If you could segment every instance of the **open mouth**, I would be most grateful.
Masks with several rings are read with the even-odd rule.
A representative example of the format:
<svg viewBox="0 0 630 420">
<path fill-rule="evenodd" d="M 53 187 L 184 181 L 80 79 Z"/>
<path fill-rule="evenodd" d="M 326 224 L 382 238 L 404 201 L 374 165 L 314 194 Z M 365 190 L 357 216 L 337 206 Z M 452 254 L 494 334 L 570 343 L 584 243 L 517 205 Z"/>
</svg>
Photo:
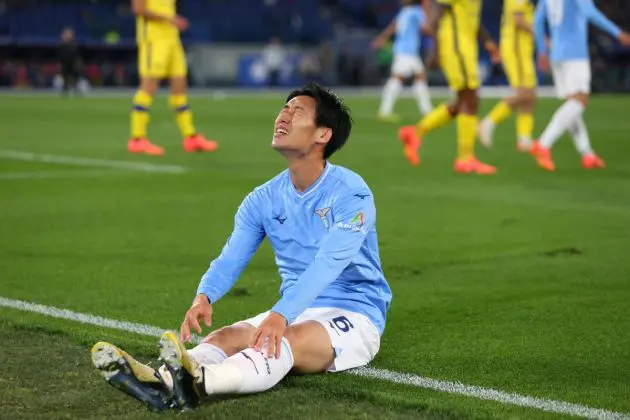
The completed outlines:
<svg viewBox="0 0 630 420">
<path fill-rule="evenodd" d="M 284 136 L 288 134 L 288 130 L 286 128 L 282 127 L 278 127 L 275 129 L 274 136 L 274 137 L 278 138 L 279 137 Z"/>
</svg>

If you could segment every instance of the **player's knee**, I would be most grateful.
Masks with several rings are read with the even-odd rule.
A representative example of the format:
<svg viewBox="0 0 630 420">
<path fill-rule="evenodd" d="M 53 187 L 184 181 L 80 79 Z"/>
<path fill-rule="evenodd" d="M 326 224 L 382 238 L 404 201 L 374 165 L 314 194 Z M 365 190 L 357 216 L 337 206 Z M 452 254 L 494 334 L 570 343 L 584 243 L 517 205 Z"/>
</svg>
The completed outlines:
<svg viewBox="0 0 630 420">
<path fill-rule="evenodd" d="M 473 115 L 477 113 L 479 104 L 479 100 L 476 90 L 466 89 L 459 93 L 459 99 L 460 105 L 459 110 L 461 113 Z"/>
<path fill-rule="evenodd" d="M 157 92 L 158 86 L 158 82 L 156 79 L 148 78 L 143 78 L 141 81 L 140 85 L 140 89 L 145 92 L 151 95 L 152 97 Z"/>
<path fill-rule="evenodd" d="M 577 93 L 573 95 L 568 99 L 572 99 L 575 100 L 579 102 L 585 107 L 588 105 L 589 97 L 589 95 L 585 93 Z"/>
<path fill-rule="evenodd" d="M 422 82 L 426 80 L 426 75 L 423 73 L 419 73 L 415 75 L 415 81 Z"/>
<path fill-rule="evenodd" d="M 327 370 L 332 364 L 334 360 L 334 353 L 330 339 L 324 327 L 317 323 L 311 322 L 290 326 L 285 333 L 285 337 L 289 342 L 293 354 L 294 364 L 293 368 L 295 372 L 302 374 L 307 374 L 323 372 Z"/>
<path fill-rule="evenodd" d="M 253 338 L 255 328 L 249 325 L 243 323 L 221 328 L 210 333 L 203 341 L 205 343 L 211 344 L 218 347 L 224 351 L 228 357 L 233 355 L 247 348 Z"/>
<path fill-rule="evenodd" d="M 172 78 L 170 81 L 170 93 L 176 95 L 185 94 L 187 89 L 187 82 L 186 78 L 182 77 L 178 77 L 176 78 Z"/>
</svg>

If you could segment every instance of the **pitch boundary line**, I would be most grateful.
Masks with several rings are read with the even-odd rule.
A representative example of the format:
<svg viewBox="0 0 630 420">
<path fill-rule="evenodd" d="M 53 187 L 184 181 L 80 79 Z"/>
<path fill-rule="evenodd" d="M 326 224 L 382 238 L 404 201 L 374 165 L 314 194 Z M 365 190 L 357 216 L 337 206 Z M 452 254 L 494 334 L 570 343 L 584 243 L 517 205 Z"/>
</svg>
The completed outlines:
<svg viewBox="0 0 630 420">
<path fill-rule="evenodd" d="M 6 172 L 4 173 L 0 172 L 0 181 L 15 180 L 46 180 L 53 179 L 76 178 L 88 177 L 100 175 L 121 174 L 122 172 L 109 169 L 88 169 L 82 170 L 76 169 L 78 170 L 66 171 L 34 171 L 12 172 Z"/>
<path fill-rule="evenodd" d="M 185 167 L 176 165 L 158 164 L 139 162 L 82 157 L 32 153 L 15 150 L 2 149 L 0 152 L 0 158 L 15 160 L 46 163 L 94 167 L 100 167 L 148 172 L 175 173 L 184 173 L 190 170 Z"/>
<path fill-rule="evenodd" d="M 630 413 L 617 412 L 578 404 L 505 392 L 495 389 L 463 384 L 459 382 L 434 379 L 413 374 L 369 367 L 361 367 L 347 372 L 349 374 L 411 386 L 498 402 L 504 404 L 537 409 L 548 412 L 606 420 L 613 420 L 630 419 Z M 0 296 L 0 307 L 15 309 L 39 314 L 54 318 L 63 319 L 86 324 L 114 329 L 148 336 L 159 337 L 165 329 L 155 326 L 118 320 L 25 301 L 7 298 Z M 194 336 L 193 341 L 198 343 L 201 338 Z"/>
</svg>

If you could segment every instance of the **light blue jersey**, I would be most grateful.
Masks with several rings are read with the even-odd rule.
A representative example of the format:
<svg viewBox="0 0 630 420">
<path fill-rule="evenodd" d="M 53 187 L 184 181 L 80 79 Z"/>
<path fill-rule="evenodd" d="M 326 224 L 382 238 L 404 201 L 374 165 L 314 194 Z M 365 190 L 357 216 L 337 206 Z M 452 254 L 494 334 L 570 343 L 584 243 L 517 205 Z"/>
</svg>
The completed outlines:
<svg viewBox="0 0 630 420">
<path fill-rule="evenodd" d="M 418 55 L 421 41 L 421 35 L 420 31 L 425 21 L 425 15 L 421 6 L 417 5 L 403 7 L 396 16 L 396 36 L 393 47 L 393 54 Z"/>
<path fill-rule="evenodd" d="M 376 214 L 373 195 L 361 177 L 348 169 L 328 163 L 317 181 L 308 189 L 302 192 L 296 190 L 287 170 L 251 192 L 242 203 L 237 212 L 233 231 L 221 253 L 212 263 L 202 278 L 197 292 L 206 294 L 213 303 L 222 297 L 233 285 L 265 237 L 270 240 L 282 281 L 280 289 L 281 297 L 271 310 L 283 315 L 290 324 L 309 307 L 331 307 L 356 312 L 367 316 L 382 334 L 392 294 L 381 268 L 375 223 Z"/>
<path fill-rule="evenodd" d="M 618 27 L 603 15 L 595 6 L 591 0 L 540 0 L 537 6 L 535 16 L 535 32 L 537 48 L 540 53 L 547 53 L 547 48 L 545 44 L 545 20 L 549 24 L 551 43 L 551 52 L 550 56 L 551 62 L 559 62 L 571 60 L 589 60 L 588 37 L 588 22 L 592 23 L 613 36 L 618 37 L 621 31 Z"/>
</svg>

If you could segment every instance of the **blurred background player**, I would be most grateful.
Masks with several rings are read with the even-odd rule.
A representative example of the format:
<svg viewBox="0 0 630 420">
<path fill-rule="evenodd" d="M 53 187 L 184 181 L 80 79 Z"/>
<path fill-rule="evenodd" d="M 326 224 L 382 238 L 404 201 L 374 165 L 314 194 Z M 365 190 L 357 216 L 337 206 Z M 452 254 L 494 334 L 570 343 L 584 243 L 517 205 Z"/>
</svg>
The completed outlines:
<svg viewBox="0 0 630 420">
<path fill-rule="evenodd" d="M 415 126 L 402 127 L 399 132 L 399 136 L 404 146 L 405 155 L 412 165 L 419 165 L 418 150 L 423 136 L 432 131 L 457 118 L 458 145 L 458 155 L 455 161 L 454 170 L 461 173 L 494 174 L 497 169 L 479 161 L 474 154 L 478 121 L 477 116 L 479 101 L 477 90 L 480 86 L 478 67 L 478 57 L 477 38 L 481 39 L 485 47 L 491 55 L 492 62 L 496 64 L 500 61 L 498 49 L 487 30 L 480 24 L 482 1 L 458 0 L 437 0 L 437 8 L 431 19 L 430 32 L 438 34 L 435 38 L 437 57 L 449 86 L 456 94 L 455 100 L 449 103 L 440 105 Z"/>
<path fill-rule="evenodd" d="M 59 61 L 61 69 L 61 73 L 63 84 L 62 92 L 66 96 L 70 91 L 70 89 L 77 91 L 77 83 L 79 76 L 79 61 L 80 59 L 77 45 L 75 39 L 74 31 L 72 28 L 68 27 L 62 31 L 61 38 L 61 44 L 59 48 Z"/>
<path fill-rule="evenodd" d="M 583 167 L 587 169 L 602 168 L 606 165 L 595 153 L 591 147 L 587 128 L 583 119 L 583 114 L 589 99 L 591 80 L 591 71 L 588 44 L 588 21 L 616 38 L 625 46 L 630 46 L 630 35 L 624 32 L 608 19 L 596 8 L 591 0 L 540 0 L 537 6 L 535 16 L 535 30 L 536 44 L 539 54 L 539 63 L 541 70 L 547 72 L 551 69 L 557 96 L 565 101 L 557 110 L 538 141 L 532 146 L 532 152 L 541 168 L 550 171 L 556 170 L 551 154 L 551 149 L 558 138 L 568 130 L 571 134 L 576 148 L 582 156 Z M 545 21 L 548 22 L 551 37 L 550 56 L 545 41 Z"/>
<path fill-rule="evenodd" d="M 427 20 L 427 14 L 421 6 L 422 0 L 402 0 L 403 6 L 394 19 L 372 42 L 372 47 L 376 49 L 380 48 L 395 34 L 393 49 L 394 56 L 390 76 L 384 87 L 378 114 L 380 120 L 390 122 L 398 122 L 401 118 L 393 112 L 394 105 L 401 90 L 405 79 L 414 76 L 413 93 L 421 113 L 425 115 L 433 110 L 427 85 L 425 68 L 419 54 L 421 42 L 421 32 Z"/>
<path fill-rule="evenodd" d="M 509 118 L 513 110 L 517 111 L 516 123 L 517 147 L 519 151 L 529 151 L 532 143 L 532 134 L 534 126 L 533 110 L 536 92 L 536 74 L 534 54 L 533 22 L 534 7 L 530 0 L 505 0 L 504 4 L 500 37 L 500 52 L 503 65 L 509 84 L 514 90 L 514 94 L 504 100 L 500 101 L 482 121 L 479 127 L 479 137 L 482 144 L 487 147 L 492 147 L 494 128 L 499 124 Z"/>
<path fill-rule="evenodd" d="M 175 118 L 183 137 L 183 147 L 186 152 L 212 152 L 218 148 L 218 144 L 207 139 L 196 131 L 186 94 L 187 86 L 187 63 L 179 32 L 188 29 L 188 20 L 176 14 L 175 0 L 132 0 L 132 9 L 136 17 L 136 25 L 138 52 L 138 64 L 140 76 L 140 87 L 134 96 L 131 117 L 131 138 L 128 143 L 128 150 L 132 153 L 143 153 L 151 155 L 163 155 L 165 150 L 161 147 L 153 144 L 147 139 L 147 128 L 149 121 L 149 110 L 161 79 L 170 78 L 170 93 L 169 102 L 175 113 Z"/>
</svg>

